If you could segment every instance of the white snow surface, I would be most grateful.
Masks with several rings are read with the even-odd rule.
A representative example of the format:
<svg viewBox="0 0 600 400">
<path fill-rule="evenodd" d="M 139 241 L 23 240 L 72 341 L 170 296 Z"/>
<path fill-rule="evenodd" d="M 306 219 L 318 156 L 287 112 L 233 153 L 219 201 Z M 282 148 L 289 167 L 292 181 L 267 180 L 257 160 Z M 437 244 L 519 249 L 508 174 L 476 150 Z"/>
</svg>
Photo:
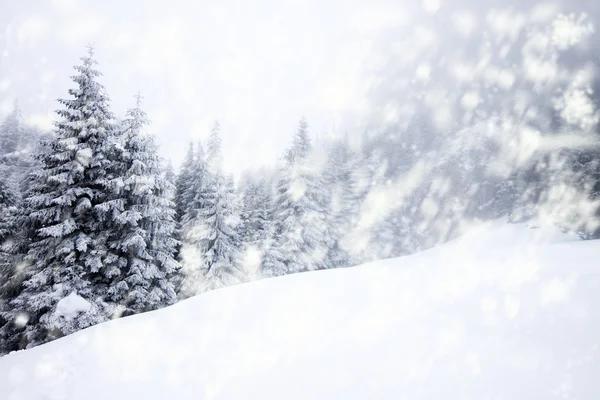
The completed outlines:
<svg viewBox="0 0 600 400">
<path fill-rule="evenodd" d="M 90 303 L 81 297 L 75 292 L 71 292 L 69 295 L 61 299 L 57 304 L 55 312 L 55 316 L 64 318 L 66 320 L 71 320 L 78 316 L 80 313 L 84 312 L 89 311 L 92 307 Z"/>
<path fill-rule="evenodd" d="M 39 347 L 0 358 L 0 399 L 88 399 L 429 399 L 599 399 L 600 388 L 600 241 L 583 242 L 547 227 L 532 229 L 523 225 L 505 225 L 495 222 L 442 246 L 412 256 L 376 262 L 353 268 L 306 273 L 250 283 L 206 293 L 162 310 L 108 322 Z"/>
</svg>

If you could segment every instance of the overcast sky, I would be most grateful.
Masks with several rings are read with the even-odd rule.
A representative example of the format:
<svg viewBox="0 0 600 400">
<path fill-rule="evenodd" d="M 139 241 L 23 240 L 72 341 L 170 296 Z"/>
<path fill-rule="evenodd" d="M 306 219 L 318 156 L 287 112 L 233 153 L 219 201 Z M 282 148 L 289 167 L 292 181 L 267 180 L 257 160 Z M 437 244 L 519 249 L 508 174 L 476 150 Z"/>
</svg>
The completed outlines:
<svg viewBox="0 0 600 400">
<path fill-rule="evenodd" d="M 78 63 L 87 43 L 94 43 L 105 85 L 112 100 L 114 112 L 120 117 L 133 102 L 133 94 L 140 90 L 145 99 L 145 108 L 152 122 L 151 131 L 160 138 L 163 154 L 178 165 L 189 140 L 206 137 L 215 119 L 221 121 L 227 169 L 234 171 L 274 161 L 288 143 L 300 117 L 306 116 L 313 134 L 326 134 L 358 129 L 352 125 L 368 111 L 365 93 L 369 81 L 361 72 L 366 56 L 372 53 L 381 32 L 391 26 L 414 24 L 424 16 L 450 12 L 445 0 L 400 1 L 396 0 L 347 1 L 343 0 L 217 0 L 181 1 L 115 0 L 93 1 L 65 0 L 0 0 L 0 117 L 11 111 L 16 97 L 29 121 L 48 128 L 56 105 L 55 99 L 67 96 L 73 65 Z"/>
<path fill-rule="evenodd" d="M 407 11 L 382 0 L 356 5 L 351 2 L 333 1 L 260 0 L 256 1 L 94 1 L 56 0 L 26 1 L 0 0 L 0 115 L 11 111 L 16 97 L 29 120 L 47 127 L 57 105 L 54 99 L 67 96 L 73 66 L 84 53 L 86 44 L 93 41 L 105 85 L 112 100 L 115 113 L 120 116 L 133 101 L 132 95 L 140 90 L 145 99 L 145 107 L 152 121 L 152 131 L 160 137 L 164 154 L 177 164 L 189 140 L 206 136 L 215 118 L 221 122 L 228 166 L 232 169 L 274 161 L 290 139 L 300 117 L 306 116 L 314 134 L 336 131 L 343 111 L 356 116 L 364 105 L 364 80 L 359 77 L 361 62 L 381 27 L 407 21 Z M 435 6 L 435 0 L 428 0 L 427 7 Z"/>
</svg>

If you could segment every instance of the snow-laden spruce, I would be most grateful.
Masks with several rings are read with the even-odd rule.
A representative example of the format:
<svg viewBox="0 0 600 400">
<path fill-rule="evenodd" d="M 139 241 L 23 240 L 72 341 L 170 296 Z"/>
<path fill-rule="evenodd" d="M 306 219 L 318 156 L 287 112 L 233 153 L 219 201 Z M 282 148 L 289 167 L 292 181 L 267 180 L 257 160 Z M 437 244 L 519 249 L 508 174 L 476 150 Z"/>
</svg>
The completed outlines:
<svg viewBox="0 0 600 400">
<path fill-rule="evenodd" d="M 262 271 L 265 276 L 276 276 L 288 273 L 292 273 L 326 268 L 326 256 L 331 243 L 330 232 L 326 219 L 327 195 L 323 182 L 322 173 L 315 161 L 310 158 L 312 146 L 308 134 L 308 127 L 305 119 L 301 120 L 292 145 L 285 155 L 285 162 L 279 173 L 274 201 L 274 209 L 272 239 L 266 251 L 273 254 L 265 254 Z"/>
<path fill-rule="evenodd" d="M 0 165 L 2 168 L 2 176 L 13 179 L 17 186 L 18 192 L 26 192 L 29 188 L 28 183 L 27 174 L 37 166 L 34 157 L 35 153 L 42 150 L 38 143 L 39 139 L 43 136 L 37 128 L 25 124 L 22 113 L 17 102 L 15 101 L 14 108 L 6 117 L 0 125 Z"/>
<path fill-rule="evenodd" d="M 118 213 L 114 218 L 115 224 L 108 242 L 110 250 L 119 255 L 122 264 L 121 271 L 112 281 L 106 292 L 105 301 L 117 306 L 117 311 L 125 315 L 155 309 L 174 303 L 177 298 L 172 280 L 179 268 L 178 263 L 173 259 L 177 242 L 173 237 L 175 226 L 174 216 L 175 212 L 173 204 L 169 198 L 173 189 L 165 177 L 154 138 L 143 134 L 142 130 L 149 122 L 145 113 L 141 108 L 141 98 L 138 94 L 136 98 L 136 106 L 128 111 L 125 119 L 121 124 L 119 158 L 124 175 L 115 177 L 113 185 L 117 192 L 113 201 L 120 203 Z"/>
<path fill-rule="evenodd" d="M 190 235 L 201 219 L 201 215 L 204 204 L 202 192 L 207 174 L 204 150 L 202 144 L 198 142 L 196 148 L 190 143 L 186 157 L 177 178 L 176 195 L 178 222 L 178 229 L 177 233 L 180 243 L 179 259 L 182 264 L 182 280 L 180 292 L 184 298 L 199 292 L 199 282 L 203 281 L 205 272 L 199 243 L 195 243 Z"/>
<path fill-rule="evenodd" d="M 6 168 L 0 167 L 0 346 L 3 342 L 4 332 L 2 328 L 7 321 L 4 317 L 6 312 L 9 312 L 10 308 L 8 303 L 14 295 L 15 286 L 18 286 L 17 277 L 22 274 L 17 272 L 17 266 L 19 258 L 18 251 L 20 227 L 19 226 L 19 194 L 15 183 L 6 172 Z"/>
<path fill-rule="evenodd" d="M 6 168 L 0 167 L 0 286 L 5 280 L 1 278 L 4 276 L 3 270 L 10 264 L 10 254 L 12 253 L 13 241 L 17 233 L 18 228 L 17 224 L 17 216 L 19 201 L 19 195 L 16 182 L 6 173 Z"/>
<path fill-rule="evenodd" d="M 23 118 L 22 113 L 16 102 L 14 108 L 7 116 L 0 126 L 0 161 L 5 165 L 13 164 L 15 159 L 22 148 L 22 144 L 25 138 L 25 130 L 23 126 Z"/>
<path fill-rule="evenodd" d="M 110 199 L 111 181 L 116 172 L 112 170 L 116 140 L 114 117 L 109 106 L 109 100 L 102 85 L 97 82 L 100 72 L 94 68 L 96 64 L 91 47 L 88 55 L 82 58 L 82 64 L 74 68 L 79 73 L 71 78 L 78 86 L 68 91 L 73 98 L 58 100 L 64 107 L 57 111 L 58 117 L 55 134 L 48 146 L 50 151 L 40 155 L 42 167 L 34 172 L 34 187 L 26 202 L 30 223 L 35 229 L 26 259 L 30 264 L 30 278 L 25 282 L 21 294 L 11 301 L 15 319 L 23 314 L 28 320 L 24 332 L 30 346 L 106 320 L 110 317 L 101 298 L 105 293 L 107 283 L 120 273 L 117 256 L 106 247 L 114 206 L 106 203 Z M 73 292 L 92 302 L 94 306 L 72 321 L 64 321 L 55 315 L 56 303 Z"/>
<path fill-rule="evenodd" d="M 245 244 L 252 245 L 261 248 L 269 233 L 271 218 L 271 205 L 272 201 L 270 181 L 263 177 L 260 179 L 253 179 L 249 178 L 242 195 L 240 219 L 240 227 L 239 231 L 240 237 Z"/>
<path fill-rule="evenodd" d="M 181 241 L 182 237 L 182 225 L 184 215 L 188 212 L 194 196 L 194 191 L 200 190 L 193 185 L 201 185 L 203 175 L 204 163 L 204 158 L 202 146 L 199 142 L 195 152 L 194 145 L 190 142 L 187 152 L 175 181 L 175 193 L 174 198 L 176 210 L 176 221 L 177 225 L 176 234 L 177 239 Z"/>
<path fill-rule="evenodd" d="M 184 275 L 181 291 L 183 296 L 190 296 L 204 291 L 218 288 L 241 282 L 246 279 L 244 270 L 240 264 L 241 241 L 238 234 L 238 218 L 234 209 L 234 186 L 232 178 L 225 175 L 222 169 L 222 159 L 220 129 L 219 124 L 215 123 L 208 142 L 206 160 L 206 166 L 200 166 L 202 162 L 202 153 L 197 154 L 196 163 L 199 167 L 196 171 L 196 180 L 192 182 L 194 197 L 182 219 L 182 242 L 181 257 Z"/>
</svg>

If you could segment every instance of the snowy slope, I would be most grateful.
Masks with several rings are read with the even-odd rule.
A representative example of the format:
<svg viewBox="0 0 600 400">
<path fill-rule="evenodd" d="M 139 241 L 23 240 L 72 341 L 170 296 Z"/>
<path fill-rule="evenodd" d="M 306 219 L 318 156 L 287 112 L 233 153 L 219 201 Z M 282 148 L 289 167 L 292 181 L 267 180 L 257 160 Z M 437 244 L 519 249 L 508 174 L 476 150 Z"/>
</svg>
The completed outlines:
<svg viewBox="0 0 600 400">
<path fill-rule="evenodd" d="M 600 399 L 600 242 L 581 242 L 550 229 L 529 229 L 523 226 L 493 223 L 446 245 L 416 255 L 348 269 L 308 273 L 257 282 L 208 293 L 156 312 L 113 321 L 37 348 L 0 358 L 0 399 L 103 399 L 507 399 Z"/>
</svg>

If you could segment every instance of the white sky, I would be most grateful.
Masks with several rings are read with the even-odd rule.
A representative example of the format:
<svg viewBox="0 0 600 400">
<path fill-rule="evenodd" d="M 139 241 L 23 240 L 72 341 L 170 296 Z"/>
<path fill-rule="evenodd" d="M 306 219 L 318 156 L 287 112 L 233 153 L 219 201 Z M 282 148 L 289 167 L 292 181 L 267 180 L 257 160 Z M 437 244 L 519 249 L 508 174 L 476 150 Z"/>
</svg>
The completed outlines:
<svg viewBox="0 0 600 400">
<path fill-rule="evenodd" d="M 94 43 L 103 76 L 102 81 L 111 97 L 114 112 L 120 117 L 133 103 L 133 95 L 139 90 L 145 98 L 144 106 L 152 122 L 151 131 L 159 137 L 163 154 L 178 166 L 191 139 L 206 138 L 215 119 L 221 122 L 227 170 L 234 172 L 274 162 L 289 143 L 301 116 L 307 117 L 313 135 L 343 133 L 362 134 L 361 124 L 377 101 L 366 95 L 370 80 L 365 74 L 364 65 L 387 61 L 390 44 L 389 28 L 405 27 L 413 31 L 414 43 L 398 29 L 392 38 L 402 43 L 398 49 L 401 59 L 410 59 L 410 54 L 427 57 L 435 53 L 435 35 L 432 43 L 425 43 L 444 20 L 452 21 L 463 36 L 479 31 L 485 22 L 475 14 L 464 14 L 465 9 L 480 9 L 480 15 L 495 16 L 494 1 L 510 11 L 509 3 L 524 1 L 520 8 L 529 10 L 533 4 L 541 5 L 525 13 L 531 17 L 536 9 L 555 9 L 556 1 L 571 4 L 571 0 L 355 0 L 94 0 L 0 0 L 0 118 L 10 112 L 16 97 L 30 122 L 49 128 L 57 98 L 69 97 L 66 90 L 74 85 L 69 79 L 89 43 Z M 576 0 L 577 6 L 595 16 L 599 6 L 592 0 Z M 431 66 L 423 63 L 415 72 L 417 79 L 429 80 Z M 509 29 L 519 21 L 506 17 L 499 28 Z"/>
<path fill-rule="evenodd" d="M 365 80 L 360 78 L 361 63 L 381 28 L 411 20 L 408 12 L 390 0 L 363 1 L 279 0 L 150 1 L 146 0 L 106 1 L 49 0 L 29 1 L 0 0 L 0 116 L 10 111 L 17 96 L 28 119 L 46 127 L 57 105 L 55 98 L 67 97 L 73 66 L 85 52 L 85 45 L 93 41 L 105 85 L 113 102 L 113 109 L 119 117 L 133 102 L 133 94 L 140 90 L 145 98 L 145 108 L 152 121 L 152 131 L 159 136 L 164 154 L 178 166 L 189 140 L 206 136 L 214 120 L 219 119 L 222 126 L 227 168 L 233 171 L 274 161 L 291 138 L 300 117 L 307 116 L 313 135 L 345 130 L 337 124 L 344 114 L 344 121 L 358 120 L 357 116 L 365 111 Z M 438 9 L 439 1 L 428 0 L 423 5 L 428 9 Z"/>
</svg>

